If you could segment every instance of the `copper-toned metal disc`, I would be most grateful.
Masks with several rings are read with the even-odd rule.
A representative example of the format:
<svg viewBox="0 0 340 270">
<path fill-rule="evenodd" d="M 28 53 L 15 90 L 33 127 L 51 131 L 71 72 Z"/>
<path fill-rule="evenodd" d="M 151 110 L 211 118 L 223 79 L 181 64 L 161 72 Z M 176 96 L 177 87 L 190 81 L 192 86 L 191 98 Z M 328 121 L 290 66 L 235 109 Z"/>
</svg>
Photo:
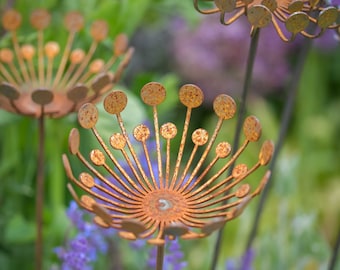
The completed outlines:
<svg viewBox="0 0 340 270">
<path fill-rule="evenodd" d="M 42 30 L 49 26 L 51 20 L 51 16 L 48 11 L 43 9 L 39 9 L 32 12 L 30 17 L 30 21 L 33 27 L 37 29 L 38 30 Z"/>
<path fill-rule="evenodd" d="M 65 16 L 64 22 L 67 29 L 68 30 L 71 32 L 77 32 L 83 28 L 84 24 L 84 19 L 82 15 L 78 12 L 74 11 L 70 12 Z"/>
<path fill-rule="evenodd" d="M 99 93 L 106 87 L 111 84 L 110 76 L 109 75 L 105 73 L 101 73 L 92 80 L 92 83 L 91 88 L 92 88 L 94 92 Z"/>
<path fill-rule="evenodd" d="M 122 230 L 130 232 L 137 236 L 142 233 L 146 230 L 145 226 L 140 221 L 134 220 L 123 220 L 121 224 L 121 226 Z"/>
<path fill-rule="evenodd" d="M 83 203 L 86 208 L 86 209 L 93 210 L 93 207 L 96 203 L 94 199 L 88 195 L 82 195 L 80 199 L 81 203 Z"/>
<path fill-rule="evenodd" d="M 100 216 L 95 216 L 93 219 L 94 223 L 103 228 L 108 228 L 111 226 L 105 222 Z"/>
<path fill-rule="evenodd" d="M 85 172 L 82 172 L 79 176 L 80 182 L 86 186 L 88 188 L 92 188 L 94 185 L 95 184 L 94 179 L 91 175 Z"/>
<path fill-rule="evenodd" d="M 200 146 L 204 145 L 208 141 L 209 135 L 207 131 L 205 129 L 199 128 L 200 129 L 196 129 L 192 134 L 192 140 L 194 144 Z"/>
<path fill-rule="evenodd" d="M 188 233 L 189 230 L 188 227 L 182 224 L 176 223 L 172 224 L 171 224 L 165 227 L 164 232 L 164 234 L 174 236 L 181 236 L 187 233 Z"/>
<path fill-rule="evenodd" d="M 175 124 L 169 122 L 164 124 L 163 124 L 160 129 L 160 133 L 163 138 L 168 139 L 172 139 L 176 136 L 177 132 L 177 126 L 176 128 Z"/>
<path fill-rule="evenodd" d="M 91 26 L 90 33 L 94 40 L 98 42 L 101 41 L 107 37 L 108 33 L 108 25 L 106 21 L 102 20 L 100 20 L 93 22 L 93 24 Z"/>
<path fill-rule="evenodd" d="M 252 142 L 258 141 L 261 136 L 262 128 L 262 127 L 259 120 L 254 116 L 248 116 L 245 120 L 243 126 L 243 131 L 246 137 L 246 139 Z"/>
<path fill-rule="evenodd" d="M 231 150 L 231 145 L 227 142 L 220 142 L 216 147 L 215 152 L 217 156 L 217 157 L 221 158 L 225 158 L 230 154 Z"/>
<path fill-rule="evenodd" d="M 20 27 L 22 19 L 21 14 L 15 10 L 11 9 L 6 11 L 5 11 L 2 17 L 2 20 L 3 28 L 8 31 L 14 31 L 16 30 Z"/>
<path fill-rule="evenodd" d="M 271 159 L 274 151 L 274 145 L 272 141 L 268 140 L 264 142 L 261 148 L 259 155 L 259 160 L 261 165 L 267 165 Z"/>
<path fill-rule="evenodd" d="M 93 212 L 103 219 L 104 222 L 108 224 L 111 224 L 112 220 L 112 218 L 106 210 L 106 209 L 99 205 L 96 202 L 92 204 L 92 206 Z"/>
<path fill-rule="evenodd" d="M 128 240 L 136 240 L 137 238 L 133 233 L 124 231 L 119 231 L 119 233 L 118 233 L 121 238 Z"/>
<path fill-rule="evenodd" d="M 32 93 L 31 97 L 32 99 L 35 103 L 44 106 L 42 105 L 46 105 L 52 102 L 53 100 L 54 94 L 50 90 L 44 89 L 38 89 L 33 92 Z"/>
<path fill-rule="evenodd" d="M 93 163 L 98 166 L 101 166 L 105 164 L 105 156 L 103 152 L 98 149 L 95 149 L 90 152 L 90 158 Z"/>
<path fill-rule="evenodd" d="M 204 233 L 198 233 L 190 231 L 188 233 L 181 236 L 182 239 L 196 239 L 205 237 L 207 235 Z"/>
<path fill-rule="evenodd" d="M 223 119 L 225 120 L 230 119 L 235 115 L 236 111 L 236 104 L 234 100 L 234 99 L 227 95 L 223 94 L 217 96 L 214 101 L 213 106 L 215 112 L 218 117 Z"/>
<path fill-rule="evenodd" d="M 150 239 L 146 241 L 150 244 L 152 244 L 158 246 L 163 245 L 165 244 L 165 240 L 163 239 L 157 238 L 153 238 L 155 239 Z"/>
<path fill-rule="evenodd" d="M 85 99 L 89 90 L 85 85 L 82 85 L 80 84 L 75 86 L 69 90 L 68 90 L 66 94 L 68 99 L 75 103 L 79 102 Z"/>
<path fill-rule="evenodd" d="M 339 12 L 337 8 L 335 7 L 328 7 L 326 8 L 320 12 L 317 23 L 321 28 L 326 28 L 328 27 L 337 21 L 337 19 L 339 16 Z"/>
<path fill-rule="evenodd" d="M 204 99 L 204 95 L 202 90 L 197 86 L 192 84 L 186 84 L 181 87 L 179 91 L 179 96 L 180 102 L 184 105 L 189 108 L 194 108 L 199 107 L 202 103 Z"/>
<path fill-rule="evenodd" d="M 233 219 L 237 217 L 241 214 L 242 214 L 243 211 L 246 206 L 250 201 L 252 197 L 250 196 L 252 195 L 249 195 L 245 197 L 242 200 L 242 202 L 231 210 L 232 212 L 232 217 Z"/>
<path fill-rule="evenodd" d="M 266 26 L 271 22 L 272 16 L 271 12 L 270 11 L 266 6 L 258 5 L 254 5 L 248 9 L 248 13 L 247 17 L 250 24 L 256 28 L 261 28 Z"/>
<path fill-rule="evenodd" d="M 236 0 L 214 0 L 214 2 L 217 8 L 222 12 L 231 12 L 235 9 L 236 5 Z"/>
<path fill-rule="evenodd" d="M 108 113 L 113 114 L 118 114 L 122 112 L 125 108 L 127 104 L 127 98 L 126 94 L 122 91 L 117 90 L 112 92 L 104 99 L 104 108 Z"/>
<path fill-rule="evenodd" d="M 239 164 L 235 166 L 232 172 L 232 176 L 235 178 L 241 177 L 242 176 L 247 173 L 248 169 L 246 164 Z"/>
<path fill-rule="evenodd" d="M 141 142 L 145 142 L 150 136 L 150 131 L 148 127 L 145 125 L 141 124 L 137 126 L 136 126 L 133 131 L 133 135 L 136 140 Z"/>
<path fill-rule="evenodd" d="M 119 56 L 125 53 L 128 47 L 128 38 L 126 34 L 121 34 L 117 35 L 114 41 L 114 54 L 118 56 Z"/>
<path fill-rule="evenodd" d="M 20 51 L 21 54 L 25 60 L 30 60 L 28 61 L 32 60 L 32 59 L 35 54 L 35 49 L 32 45 L 28 44 L 24 44 L 26 45 L 21 46 Z"/>
<path fill-rule="evenodd" d="M 44 49 L 46 55 L 49 59 L 53 59 L 57 54 L 58 56 L 59 50 L 60 52 L 60 47 L 58 43 L 53 41 L 50 41 L 46 43 Z"/>
<path fill-rule="evenodd" d="M 95 59 L 90 63 L 88 68 L 91 73 L 95 74 L 100 72 L 103 71 L 104 65 L 105 67 L 105 63 L 104 60 L 100 59 Z"/>
<path fill-rule="evenodd" d="M 293 1 L 288 5 L 288 11 L 291 13 L 298 12 L 296 11 L 301 11 L 303 8 L 303 1 L 297 0 Z"/>
<path fill-rule="evenodd" d="M 141 97 L 144 103 L 151 106 L 155 106 L 161 104 L 164 100 L 166 96 L 166 91 L 163 85 L 159 83 L 155 82 L 151 82 L 144 85 L 141 90 Z"/>
<path fill-rule="evenodd" d="M 214 220 L 204 225 L 201 230 L 206 235 L 208 235 L 215 231 L 220 229 L 225 225 L 226 221 L 225 219 L 221 218 L 215 218 Z"/>
<path fill-rule="evenodd" d="M 125 146 L 126 144 L 126 140 L 123 134 L 119 133 L 114 133 L 110 138 L 110 143 L 113 148 L 118 150 L 122 150 Z"/>
<path fill-rule="evenodd" d="M 0 48 L 0 61 L 9 64 L 7 63 L 11 63 L 13 60 L 13 53 L 10 49 L 6 48 L 2 48 L 1 50 Z"/>
<path fill-rule="evenodd" d="M 249 194 L 250 190 L 250 185 L 248 184 L 244 184 L 240 186 L 235 193 L 235 196 L 239 198 L 242 198 Z"/>
<path fill-rule="evenodd" d="M 296 12 L 286 19 L 285 25 L 288 31 L 294 34 L 296 34 L 304 30 L 305 30 L 309 23 L 309 19 L 307 14 L 303 12 Z"/>
<path fill-rule="evenodd" d="M 74 128 L 70 131 L 68 143 L 69 147 L 69 149 L 72 155 L 74 155 L 78 153 L 79 151 L 80 141 L 80 137 L 78 129 Z"/>
<path fill-rule="evenodd" d="M 0 85 L 0 94 L 1 94 L 10 100 L 15 100 L 19 98 L 20 94 L 20 93 L 15 87 L 10 84 L 6 82 L 2 82 Z"/>
<path fill-rule="evenodd" d="M 75 49 L 71 52 L 70 57 L 70 62 L 74 64 L 80 64 L 83 60 L 85 56 L 85 54 L 84 50 L 77 48 L 79 49 Z"/>
<path fill-rule="evenodd" d="M 91 103 L 87 103 L 83 105 L 82 105 L 78 112 L 78 121 L 81 126 L 86 129 L 88 129 L 93 128 L 96 124 L 98 120 L 98 111 L 96 107 L 96 106 Z"/>
<path fill-rule="evenodd" d="M 277 9 L 278 5 L 276 0 L 262 0 L 261 5 L 265 6 L 266 7 L 272 12 L 273 12 Z"/>
</svg>

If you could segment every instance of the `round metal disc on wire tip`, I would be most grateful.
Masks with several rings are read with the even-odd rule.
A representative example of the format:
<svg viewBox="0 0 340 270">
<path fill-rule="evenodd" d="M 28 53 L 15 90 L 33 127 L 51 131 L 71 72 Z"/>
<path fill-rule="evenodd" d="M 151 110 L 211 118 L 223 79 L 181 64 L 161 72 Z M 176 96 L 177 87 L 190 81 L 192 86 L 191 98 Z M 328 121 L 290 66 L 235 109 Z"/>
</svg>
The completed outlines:
<svg viewBox="0 0 340 270">
<path fill-rule="evenodd" d="M 39 9 L 32 12 L 30 18 L 31 25 L 36 29 L 38 30 L 42 30 L 48 27 L 50 23 L 51 19 L 51 15 L 50 14 L 47 10 L 43 9 Z"/>
<path fill-rule="evenodd" d="M 272 141 L 268 140 L 264 142 L 261 148 L 259 155 L 259 160 L 261 165 L 267 165 L 271 159 L 274 152 L 274 145 Z"/>
<path fill-rule="evenodd" d="M 149 128 L 145 125 L 144 124 L 140 124 L 134 128 L 133 133 L 134 138 L 138 141 L 143 142 L 147 141 L 150 136 L 150 132 Z"/>
<path fill-rule="evenodd" d="M 46 89 L 38 89 L 33 92 L 32 91 L 31 97 L 32 99 L 35 103 L 43 106 L 48 104 L 52 102 L 54 97 L 54 94 L 50 91 Z"/>
<path fill-rule="evenodd" d="M 215 218 L 215 219 L 204 225 L 201 230 L 204 234 L 209 235 L 215 231 L 220 229 L 224 226 L 226 222 L 225 219 L 221 218 Z"/>
<path fill-rule="evenodd" d="M 198 107 L 203 103 L 204 97 L 203 91 L 197 86 L 193 84 L 186 84 L 181 87 L 179 91 L 179 99 L 182 104 L 189 108 L 194 108 Z"/>
<path fill-rule="evenodd" d="M 291 16 L 287 18 L 285 23 L 286 29 L 294 35 L 306 29 L 309 23 L 309 19 L 307 14 L 303 12 L 296 12 L 291 15 Z"/>
<path fill-rule="evenodd" d="M 68 141 L 69 149 L 72 155 L 76 155 L 79 152 L 80 140 L 79 130 L 75 128 L 73 128 L 70 132 Z"/>
<path fill-rule="evenodd" d="M 231 145 L 227 142 L 220 142 L 216 147 L 215 152 L 218 158 L 226 158 L 231 152 Z"/>
<path fill-rule="evenodd" d="M 232 171 L 232 174 L 233 178 L 237 178 L 241 177 L 247 173 L 248 169 L 246 164 L 237 164 Z"/>
<path fill-rule="evenodd" d="M 118 90 L 112 92 L 108 95 L 106 97 L 104 100 L 104 108 L 108 113 L 113 114 L 120 114 L 125 108 L 127 104 L 128 100 L 126 94 L 122 91 Z"/>
<path fill-rule="evenodd" d="M 134 234 L 136 236 L 137 236 L 142 233 L 146 231 L 146 229 L 144 225 L 140 222 L 136 220 L 123 220 L 121 224 L 121 228 L 125 231 L 127 231 Z"/>
<path fill-rule="evenodd" d="M 86 129 L 88 129 L 93 128 L 96 124 L 98 120 L 98 110 L 95 105 L 94 105 L 91 103 L 86 103 L 81 106 L 78 112 L 78 121 L 81 126 Z"/>
<path fill-rule="evenodd" d="M 166 95 L 166 91 L 163 85 L 159 83 L 155 82 L 151 82 L 146 84 L 142 87 L 140 95 L 144 103 L 151 106 L 155 106 L 161 104 L 165 99 Z"/>
<path fill-rule="evenodd" d="M 247 17 L 250 24 L 256 28 L 261 28 L 265 27 L 270 23 L 272 19 L 272 15 L 270 11 L 266 6 L 260 5 L 254 5 L 248 9 L 248 13 Z"/>
<path fill-rule="evenodd" d="M 68 31 L 73 32 L 77 32 L 83 28 L 84 24 L 84 19 L 82 15 L 79 12 L 73 11 L 67 14 L 64 19 L 64 23 Z"/>
<path fill-rule="evenodd" d="M 236 0 L 214 0 L 214 2 L 217 8 L 222 12 L 231 12 L 235 9 L 236 5 Z"/>
<path fill-rule="evenodd" d="M 262 128 L 260 121 L 254 116 L 248 116 L 245 120 L 243 126 L 243 131 L 245 135 L 247 140 L 253 142 L 258 141 L 261 136 Z"/>
<path fill-rule="evenodd" d="M 1 94 L 10 100 L 15 100 L 19 98 L 20 97 L 20 93 L 19 92 L 15 87 L 8 83 L 4 82 L 3 81 L 0 85 L 0 94 Z"/>
<path fill-rule="evenodd" d="M 217 116 L 222 119 L 226 120 L 230 119 L 235 115 L 236 111 L 236 104 L 234 100 L 234 99 L 227 95 L 223 94 L 217 96 L 214 101 L 213 104 L 213 108 Z"/>
<path fill-rule="evenodd" d="M 336 22 L 339 16 L 339 12 L 337 8 L 333 7 L 328 7 L 326 8 L 320 12 L 318 19 L 317 17 L 317 22 L 318 26 L 322 28 L 326 28 L 330 26 Z"/>
<path fill-rule="evenodd" d="M 105 164 L 105 157 L 104 153 L 100 150 L 99 149 L 95 149 L 90 152 L 90 158 L 94 165 L 95 164 L 97 166 L 101 166 Z"/>
<path fill-rule="evenodd" d="M 168 139 L 172 139 L 176 136 L 177 132 L 177 126 L 176 128 L 175 124 L 169 122 L 164 124 L 163 124 L 160 129 L 160 133 L 163 138 Z"/>
<path fill-rule="evenodd" d="M 85 85 L 77 85 L 67 91 L 66 96 L 67 94 L 68 99 L 75 103 L 79 102 L 82 100 L 86 97 L 89 90 Z"/>
</svg>

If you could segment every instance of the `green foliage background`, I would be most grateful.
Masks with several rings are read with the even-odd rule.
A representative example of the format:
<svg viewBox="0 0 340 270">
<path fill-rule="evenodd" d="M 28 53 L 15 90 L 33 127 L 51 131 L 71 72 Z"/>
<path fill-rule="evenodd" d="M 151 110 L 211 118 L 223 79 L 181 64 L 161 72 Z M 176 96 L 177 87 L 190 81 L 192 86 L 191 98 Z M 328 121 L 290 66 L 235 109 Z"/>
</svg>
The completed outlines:
<svg viewBox="0 0 340 270">
<path fill-rule="evenodd" d="M 314 48 L 309 55 L 299 87 L 299 92 L 291 126 L 274 175 L 274 185 L 264 211 L 259 232 L 254 245 L 256 256 L 255 263 L 256 269 L 326 269 L 331 249 L 339 230 L 340 218 L 340 90 L 340 49 L 327 53 Z M 37 154 L 37 125 L 36 120 L 0 111 L 0 269 L 34 269 L 35 212 L 34 214 L 36 164 Z M 63 14 L 70 10 L 78 10 L 83 13 L 88 24 L 98 18 L 106 20 L 109 24 L 111 38 L 104 42 L 104 47 L 100 54 L 109 56 L 113 37 L 120 32 L 126 32 L 131 38 L 142 27 L 160 27 L 177 15 L 185 16 L 193 25 L 200 19 L 193 7 L 191 1 L 141 0 L 77 0 L 73 1 L 43 0 L 39 1 L 19 0 L 14 2 L 14 7 L 21 12 L 27 21 L 30 12 L 37 8 L 46 8 L 52 12 L 53 24 L 46 37 L 66 43 L 66 36 L 62 24 Z M 46 150 L 46 202 L 44 208 L 45 268 L 49 269 L 59 263 L 53 252 L 53 247 L 61 245 L 65 238 L 65 231 L 70 227 L 65 213 L 70 197 L 66 188 L 67 181 L 61 161 L 61 153 L 68 152 L 67 143 L 68 131 L 77 124 L 75 115 L 70 115 L 61 119 L 51 119 L 47 121 Z M 162 69 L 142 72 L 122 81 L 120 87 L 129 94 L 129 106 L 124 117 L 131 128 L 145 119 L 150 112 L 141 102 L 138 96 L 139 91 L 144 83 L 153 80 L 163 83 L 168 91 L 167 101 L 160 109 L 167 120 L 182 122 L 178 117 L 177 92 L 180 82 L 175 70 L 163 72 Z M 258 200 L 256 198 L 239 219 L 226 225 L 222 253 L 218 269 L 224 269 L 224 263 L 227 258 L 238 257 L 242 254 L 254 215 Z M 257 97 L 249 104 L 248 112 L 258 116 L 263 126 L 263 138 L 276 140 L 281 117 L 276 101 Z M 216 234 L 206 239 L 181 242 L 186 259 L 189 263 L 189 269 L 209 269 Z M 126 243 L 121 239 L 123 261 L 136 266 L 141 256 L 127 251 Z M 205 127 L 213 126 L 213 114 L 207 113 L 192 120 Z M 78 46 L 88 47 L 90 43 L 89 35 L 85 30 L 80 33 L 76 42 Z M 28 25 L 23 25 L 19 34 L 19 38 L 30 40 L 35 38 Z M 101 109 L 101 121 L 99 129 L 110 134 L 109 123 Z M 222 132 L 231 142 L 234 124 L 232 120 Z M 10 40 L 5 34 L 0 41 L 0 46 L 6 46 Z M 7 4 L 6 0 L 0 0 L 0 15 Z M 93 143 L 90 136 L 83 134 L 87 145 Z M 254 160 L 254 155 L 250 154 L 244 158 L 250 161 Z M 102 269 L 104 263 L 98 262 Z M 258 180 L 254 177 L 253 184 Z M 259 149 L 254 147 L 255 153 Z"/>
</svg>

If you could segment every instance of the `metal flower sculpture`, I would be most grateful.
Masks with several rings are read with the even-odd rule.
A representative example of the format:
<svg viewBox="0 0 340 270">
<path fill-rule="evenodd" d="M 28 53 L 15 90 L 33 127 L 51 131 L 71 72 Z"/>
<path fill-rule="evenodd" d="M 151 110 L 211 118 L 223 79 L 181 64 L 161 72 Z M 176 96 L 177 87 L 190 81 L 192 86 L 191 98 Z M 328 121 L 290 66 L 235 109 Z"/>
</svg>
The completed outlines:
<svg viewBox="0 0 340 270">
<path fill-rule="evenodd" d="M 260 1 L 256 0 L 194 0 L 195 9 L 201 13 L 205 14 L 220 13 L 220 20 L 222 24 L 229 25 L 235 21 L 243 15 L 245 15 L 252 27 L 251 34 L 256 29 L 265 27 L 272 23 L 280 38 L 286 42 L 294 40 L 297 34 L 299 33 L 308 38 L 314 38 L 318 37 L 327 29 L 335 29 L 340 26 L 338 25 L 339 9 L 334 6 L 327 6 L 324 1 L 314 0 L 264 0 Z M 310 23 L 317 25 L 320 29 L 316 33 L 306 30 Z M 202 8 L 202 4 L 214 2 L 214 6 L 206 9 Z"/>
<path fill-rule="evenodd" d="M 66 44 L 62 52 L 60 44 L 55 41 L 44 41 L 44 30 L 50 25 L 51 15 L 45 10 L 37 10 L 32 13 L 30 19 L 31 24 L 36 30 L 37 41 L 36 45 L 28 44 L 19 44 L 18 31 L 22 23 L 22 19 L 20 13 L 14 10 L 8 10 L 3 14 L 2 21 L 3 28 L 11 34 L 12 48 L 0 48 L 0 107 L 8 111 L 39 118 L 42 114 L 53 117 L 61 117 L 71 112 L 77 111 L 82 104 L 96 101 L 117 82 L 131 57 L 133 49 L 128 47 L 127 38 L 123 33 L 117 36 L 114 43 L 112 57 L 107 61 L 93 57 L 100 43 L 108 36 L 108 26 L 106 22 L 101 20 L 93 22 L 90 31 L 93 41 L 87 52 L 79 48 L 72 48 L 76 35 L 84 26 L 84 19 L 79 12 L 69 12 L 64 19 L 64 24 L 69 33 Z M 114 74 L 109 70 L 119 63 Z"/>
<path fill-rule="evenodd" d="M 121 90 L 113 91 L 104 100 L 104 109 L 115 116 L 121 132 L 112 134 L 107 142 L 100 134 L 96 127 L 98 112 L 94 104 L 83 104 L 78 113 L 78 119 L 81 126 L 86 129 L 91 129 L 101 147 L 90 152 L 88 161 L 79 149 L 81 143 L 78 129 L 72 129 L 69 138 L 69 147 L 71 154 L 75 156 L 88 168 L 89 172 L 81 172 L 78 179 L 74 176 L 67 155 L 63 155 L 64 166 L 69 180 L 88 194 L 78 197 L 71 184 L 68 186 L 74 198 L 80 206 L 95 214 L 94 222 L 103 227 L 112 227 L 118 230 L 121 237 L 132 240 L 145 237 L 149 243 L 159 246 L 164 246 L 164 237 L 188 239 L 205 237 L 239 215 L 250 200 L 261 192 L 270 173 L 266 173 L 257 188 L 252 189 L 248 183 L 240 184 L 258 168 L 265 165 L 270 161 L 274 148 L 272 141 L 265 141 L 260 151 L 258 161 L 250 168 L 244 163 L 234 164 L 250 142 L 258 141 L 261 134 L 261 124 L 255 116 L 248 116 L 244 122 L 243 128 L 245 139 L 241 147 L 231 155 L 233 149 L 227 141 L 215 142 L 224 121 L 233 117 L 236 111 L 236 104 L 230 96 L 223 94 L 216 97 L 213 107 L 218 119 L 212 135 L 202 128 L 195 129 L 191 134 L 192 144 L 190 151 L 187 140 L 192 110 L 203 103 L 203 91 L 195 85 L 189 84 L 180 87 L 179 99 L 187 109 L 179 147 L 176 158 L 171 156 L 175 151 L 171 142 L 179 131 L 175 124 L 168 122 L 160 126 L 157 108 L 166 98 L 166 89 L 160 84 L 152 81 L 141 88 L 141 97 L 144 103 L 152 107 L 154 127 L 152 129 L 143 124 L 136 126 L 132 133 L 134 140 L 127 132 L 121 114 L 128 102 L 127 97 Z M 153 136 L 156 143 L 156 156 L 157 170 L 153 170 L 151 152 L 146 142 Z M 141 166 L 141 160 L 137 154 L 137 149 L 142 149 L 147 166 Z M 117 156 L 123 156 L 130 169 L 129 172 L 123 168 L 121 161 Z M 207 163 L 207 156 L 214 148 L 215 154 L 211 161 Z M 209 174 L 218 164 L 222 166 L 213 175 Z M 230 175 L 225 173 L 231 166 L 235 166 Z M 189 153 L 187 160 L 183 161 L 185 150 Z M 230 155 L 228 160 L 224 161 Z"/>
<path fill-rule="evenodd" d="M 133 53 L 133 49 L 128 47 L 127 37 L 123 34 L 117 36 L 114 43 L 112 57 L 107 61 L 95 57 L 100 43 L 108 36 L 108 26 L 106 22 L 101 20 L 93 22 L 90 31 L 92 42 L 88 51 L 78 48 L 72 48 L 77 33 L 84 27 L 84 19 L 79 12 L 69 12 L 64 19 L 64 23 L 69 33 L 63 52 L 58 42 L 45 40 L 45 34 L 51 20 L 50 14 L 45 10 L 36 10 L 31 14 L 30 22 L 35 30 L 36 45 L 28 44 L 21 44 L 22 37 L 18 34 L 22 21 L 21 13 L 11 9 L 4 12 L 2 19 L 2 26 L 9 33 L 11 40 L 11 48 L 0 48 L 0 108 L 15 113 L 39 119 L 38 120 L 39 139 L 38 150 L 36 191 L 36 224 L 37 230 L 36 245 L 36 270 L 43 269 L 42 261 L 43 255 L 43 220 L 42 216 L 44 201 L 44 168 L 45 126 L 44 121 L 46 117 L 58 118 L 78 110 L 81 105 L 88 102 L 97 102 L 119 79 Z M 114 73 L 109 70 L 116 68 Z"/>
</svg>

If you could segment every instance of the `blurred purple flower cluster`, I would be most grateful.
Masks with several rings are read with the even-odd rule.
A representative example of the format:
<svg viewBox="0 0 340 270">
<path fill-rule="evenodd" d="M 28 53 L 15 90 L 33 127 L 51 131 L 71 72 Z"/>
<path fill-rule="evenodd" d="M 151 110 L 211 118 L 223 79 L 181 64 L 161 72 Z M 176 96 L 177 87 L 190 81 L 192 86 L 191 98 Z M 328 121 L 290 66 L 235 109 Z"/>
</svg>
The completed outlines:
<svg viewBox="0 0 340 270">
<path fill-rule="evenodd" d="M 163 270 L 181 270 L 186 268 L 187 266 L 187 262 L 183 260 L 184 256 L 182 250 L 181 252 L 181 247 L 177 239 L 173 240 L 167 240 L 165 248 L 165 253 L 163 266 Z M 157 248 L 153 247 L 150 251 L 149 255 L 149 259 L 147 263 L 147 269 L 155 269 L 156 267 Z"/>
<path fill-rule="evenodd" d="M 103 254 L 107 253 L 109 244 L 108 239 L 114 235 L 115 231 L 112 229 L 105 229 L 98 226 L 94 223 L 90 221 L 87 221 L 86 213 L 78 207 L 78 205 L 72 200 L 69 207 L 67 210 L 67 215 L 76 230 L 76 235 L 72 238 L 68 239 L 64 246 L 62 246 L 55 248 L 55 252 L 62 263 L 61 266 L 61 270 L 88 270 L 92 269 L 92 263 L 95 262 L 99 253 Z"/>
<path fill-rule="evenodd" d="M 226 270 L 252 270 L 254 269 L 252 265 L 253 265 L 253 261 L 255 256 L 255 254 L 254 250 L 250 249 L 248 249 L 243 255 L 240 259 L 241 260 L 237 261 L 233 259 L 228 259 L 226 262 Z"/>
<path fill-rule="evenodd" d="M 184 81 L 194 83 L 200 86 L 204 92 L 207 102 L 211 102 L 218 94 L 228 93 L 238 97 L 241 93 L 250 42 L 249 33 L 249 26 L 246 21 L 241 19 L 233 24 L 233 27 L 226 27 L 216 22 L 216 16 L 207 16 L 202 19 L 199 24 L 193 27 L 189 27 L 183 19 L 178 19 L 174 23 L 172 30 L 173 38 L 173 52 L 176 70 Z M 253 80 L 252 89 L 258 94 L 263 94 L 280 88 L 290 76 L 289 55 L 294 45 L 283 43 L 275 33 L 274 29 L 267 28 L 261 30 L 256 59 L 253 71 Z"/>
<path fill-rule="evenodd" d="M 209 103 L 219 94 L 224 93 L 230 94 L 235 97 L 239 97 L 242 91 L 249 48 L 250 44 L 249 29 L 249 24 L 244 17 L 233 23 L 233 27 L 227 27 L 219 23 L 217 18 L 213 15 L 204 17 L 200 20 L 198 25 L 189 25 L 184 19 L 178 18 L 173 22 L 171 29 L 173 41 L 172 52 L 175 70 L 184 83 L 194 83 L 201 87 L 205 95 L 205 101 Z M 253 78 L 251 89 L 251 94 L 263 95 L 279 91 L 284 87 L 292 72 L 292 64 L 302 42 L 302 38 L 297 38 L 295 42 L 291 43 L 285 43 L 278 37 L 273 27 L 268 27 L 261 30 L 255 60 L 253 71 Z M 327 52 L 338 46 L 333 31 L 329 31 L 315 41 L 315 44 L 317 49 Z"/>
</svg>

